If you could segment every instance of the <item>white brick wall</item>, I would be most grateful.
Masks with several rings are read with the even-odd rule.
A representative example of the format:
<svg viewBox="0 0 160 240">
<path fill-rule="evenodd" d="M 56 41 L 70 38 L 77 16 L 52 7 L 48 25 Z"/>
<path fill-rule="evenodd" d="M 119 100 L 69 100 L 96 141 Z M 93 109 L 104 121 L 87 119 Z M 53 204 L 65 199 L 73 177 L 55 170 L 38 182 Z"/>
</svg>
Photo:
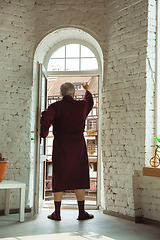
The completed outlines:
<svg viewBox="0 0 160 240">
<path fill-rule="evenodd" d="M 156 60 L 155 62 L 156 57 L 155 53 L 156 45 L 156 13 L 156 0 L 150 0 L 148 6 L 148 32 L 147 49 L 146 72 L 146 123 L 147 121 L 146 128 L 146 165 L 148 165 L 148 160 L 153 156 L 155 148 L 154 146 L 155 144 L 154 138 L 156 137 L 155 134 L 155 80 L 156 82 L 155 76 L 156 68 L 155 70 Z M 160 221 L 160 216 L 159 212 L 160 208 L 160 179 L 152 177 L 144 177 L 141 179 L 142 199 L 142 210 L 143 217 L 155 220 Z"/>
<path fill-rule="evenodd" d="M 153 156 L 155 147 L 153 147 L 155 143 L 154 138 L 156 137 L 155 135 L 155 131 L 152 130 L 155 128 L 154 110 L 155 106 L 155 74 L 156 68 L 155 70 L 156 60 L 155 62 L 156 57 L 155 53 L 156 41 L 156 1 L 152 0 L 153 1 L 149 1 L 148 10 L 148 32 L 147 49 L 146 70 L 146 120 L 147 124 L 146 131 L 146 165 L 148 165 L 148 160 Z"/>
<path fill-rule="evenodd" d="M 38 44 L 46 35 L 54 30 L 66 27 L 76 27 L 82 29 L 92 35 L 100 43 L 104 56 L 104 72 L 102 94 L 102 108 L 101 127 L 102 153 L 105 200 L 105 209 L 130 216 L 141 216 L 160 221 L 160 206 L 158 201 L 160 196 L 159 179 L 142 176 L 142 169 L 146 161 L 151 155 L 153 151 L 154 123 L 154 104 L 155 58 L 155 31 L 156 25 L 155 16 L 156 0 L 148 0 L 135 1 L 116 0 L 112 1 L 106 0 L 80 0 L 76 1 L 72 0 L 38 0 L 16 1 L 3 1 L 0 5 L 0 50 L 1 54 L 0 63 L 1 72 L 0 83 L 0 152 L 10 160 L 5 178 L 26 182 L 27 186 L 26 193 L 26 206 L 32 206 L 32 178 L 30 170 L 34 167 L 30 155 L 31 151 L 30 130 L 31 93 L 33 84 L 32 79 L 33 55 Z M 18 208 L 17 193 L 13 191 L 11 201 L 11 208 Z M 4 192 L 0 190 L 0 209 L 3 209 L 4 199 Z"/>
<path fill-rule="evenodd" d="M 146 201 L 141 184 L 145 183 L 146 179 L 142 175 L 142 169 L 145 164 L 145 158 L 152 156 L 153 151 L 154 129 L 154 97 L 155 65 L 155 26 L 156 1 L 150 1 L 149 7 L 147 1 L 106 1 L 107 5 L 106 9 L 107 27 L 108 32 L 106 45 L 107 53 L 106 76 L 104 80 L 103 97 L 102 136 L 102 143 L 104 167 L 104 183 L 106 203 L 106 209 L 109 210 L 132 216 L 142 216 L 146 217 L 147 205 L 144 207 L 142 203 Z M 156 207 L 156 198 L 152 197 L 148 203 L 150 205 Z M 147 188 L 148 192 L 153 188 L 152 182 Z M 149 218 L 154 220 L 154 214 L 150 214 Z M 159 178 L 154 181 L 159 182 Z M 155 220 L 160 220 L 157 218 L 158 213 Z"/>
<path fill-rule="evenodd" d="M 0 50 L 1 54 L 0 61 L 1 74 L 0 79 L 0 143 L 0 152 L 2 152 L 4 157 L 8 158 L 9 161 L 5 178 L 8 179 L 25 182 L 27 186 L 26 191 L 26 206 L 30 205 L 29 190 L 30 158 L 30 111 L 31 97 L 32 75 L 32 71 L 33 47 L 35 43 L 33 19 L 34 14 L 33 13 L 34 1 L 31 0 L 23 2 L 16 0 L 14 1 L 1 1 L 0 6 Z M 10 204 L 11 208 L 18 208 L 19 203 L 18 200 L 18 191 L 12 191 Z M 4 195 L 3 191 L 0 191 L 0 209 L 4 209 Z"/>
<path fill-rule="evenodd" d="M 104 91 L 105 101 L 109 104 L 103 103 L 104 112 L 108 112 L 103 117 L 103 127 L 105 131 L 103 138 L 110 152 L 103 147 L 105 150 L 104 160 L 106 169 L 110 168 L 115 171 L 109 175 L 112 180 L 113 178 L 112 187 L 119 189 L 118 194 L 111 193 L 106 195 L 106 210 L 117 211 L 123 214 L 134 215 L 132 178 L 135 161 L 138 160 L 137 164 L 138 166 L 140 157 L 144 160 L 144 152 L 140 153 L 135 157 L 136 152 L 139 152 L 139 146 L 143 145 L 142 143 L 144 134 L 145 126 L 139 132 L 139 129 L 144 122 L 145 91 L 142 92 L 139 74 L 145 72 L 145 65 L 143 69 L 139 67 L 140 61 L 137 56 L 141 46 L 142 39 L 139 35 L 139 29 L 134 8 L 130 3 L 134 1 L 128 1 L 129 7 L 123 5 L 123 0 L 121 5 L 117 5 L 119 1 L 114 1 L 107 10 L 106 16 L 108 16 L 108 29 L 111 28 L 111 33 L 108 38 L 108 71 Z M 106 194 L 107 193 L 110 188 L 110 181 L 105 181 Z M 127 194 L 132 197 L 128 199 Z M 128 183 L 129 187 L 124 184 Z M 145 27 L 144 32 L 147 31 Z M 113 201 L 107 201 L 111 199 Z"/>
</svg>

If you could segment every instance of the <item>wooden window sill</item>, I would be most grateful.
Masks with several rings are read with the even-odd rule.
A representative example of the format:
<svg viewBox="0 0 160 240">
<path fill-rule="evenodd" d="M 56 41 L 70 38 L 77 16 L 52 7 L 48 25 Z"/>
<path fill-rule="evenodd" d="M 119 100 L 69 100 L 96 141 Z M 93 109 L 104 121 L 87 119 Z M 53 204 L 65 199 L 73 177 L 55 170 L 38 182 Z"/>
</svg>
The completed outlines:
<svg viewBox="0 0 160 240">
<path fill-rule="evenodd" d="M 160 168 L 147 167 L 143 167 L 143 176 L 159 177 L 160 177 Z"/>
</svg>

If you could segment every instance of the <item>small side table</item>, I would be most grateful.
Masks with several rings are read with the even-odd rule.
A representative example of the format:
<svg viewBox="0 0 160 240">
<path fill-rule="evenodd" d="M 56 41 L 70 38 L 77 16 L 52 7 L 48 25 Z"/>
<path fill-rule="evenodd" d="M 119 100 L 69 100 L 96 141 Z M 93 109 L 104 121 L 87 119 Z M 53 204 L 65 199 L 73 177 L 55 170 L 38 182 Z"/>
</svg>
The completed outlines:
<svg viewBox="0 0 160 240">
<path fill-rule="evenodd" d="M 4 189 L 6 190 L 5 193 L 5 209 L 4 211 L 5 215 L 9 215 L 9 203 L 10 193 L 10 189 L 15 188 L 20 188 L 20 193 L 19 210 L 19 221 L 22 222 L 24 221 L 25 202 L 25 188 L 26 184 L 24 183 L 14 181 L 10 180 L 2 180 L 4 181 L 0 182 L 0 189 Z"/>
</svg>

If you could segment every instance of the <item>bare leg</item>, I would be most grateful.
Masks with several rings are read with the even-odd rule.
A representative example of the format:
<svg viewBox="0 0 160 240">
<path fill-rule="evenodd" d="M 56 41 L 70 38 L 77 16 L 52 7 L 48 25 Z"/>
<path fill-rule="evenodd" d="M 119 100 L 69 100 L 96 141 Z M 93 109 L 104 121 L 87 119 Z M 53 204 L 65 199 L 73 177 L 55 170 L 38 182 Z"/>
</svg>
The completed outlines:
<svg viewBox="0 0 160 240">
<path fill-rule="evenodd" d="M 77 201 L 84 201 L 85 199 L 85 189 L 77 189 L 76 191 L 75 189 L 75 193 L 76 195 Z"/>
<path fill-rule="evenodd" d="M 58 202 L 62 201 L 63 193 L 61 192 L 55 192 L 54 195 L 54 201 Z"/>
</svg>

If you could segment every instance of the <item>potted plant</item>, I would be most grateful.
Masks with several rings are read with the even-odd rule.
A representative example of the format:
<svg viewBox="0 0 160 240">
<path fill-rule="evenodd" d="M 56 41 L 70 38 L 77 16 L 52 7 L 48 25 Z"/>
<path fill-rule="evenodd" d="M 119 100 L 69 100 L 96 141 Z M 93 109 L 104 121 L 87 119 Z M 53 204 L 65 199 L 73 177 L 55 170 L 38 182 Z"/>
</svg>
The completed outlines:
<svg viewBox="0 0 160 240">
<path fill-rule="evenodd" d="M 0 182 L 2 182 L 6 171 L 7 165 L 7 163 L 10 161 L 6 161 L 5 158 L 2 157 L 2 153 L 0 153 Z"/>
<path fill-rule="evenodd" d="M 156 137 L 155 139 L 160 143 L 160 139 Z M 160 145 L 154 145 L 158 148 L 156 149 L 160 148 Z"/>
<path fill-rule="evenodd" d="M 90 137 L 94 136 L 96 132 L 96 129 L 91 129 L 93 130 L 87 130 L 87 136 Z"/>
<path fill-rule="evenodd" d="M 158 150 L 160 147 L 160 145 L 155 145 L 156 149 L 155 150 L 155 156 L 150 159 L 150 165 L 153 167 L 158 167 L 160 164 L 160 158 Z M 156 137 L 155 139 L 160 143 L 160 139 Z"/>
<path fill-rule="evenodd" d="M 93 155 L 94 151 L 92 148 L 90 151 L 89 149 L 89 154 L 92 155 Z"/>
</svg>

